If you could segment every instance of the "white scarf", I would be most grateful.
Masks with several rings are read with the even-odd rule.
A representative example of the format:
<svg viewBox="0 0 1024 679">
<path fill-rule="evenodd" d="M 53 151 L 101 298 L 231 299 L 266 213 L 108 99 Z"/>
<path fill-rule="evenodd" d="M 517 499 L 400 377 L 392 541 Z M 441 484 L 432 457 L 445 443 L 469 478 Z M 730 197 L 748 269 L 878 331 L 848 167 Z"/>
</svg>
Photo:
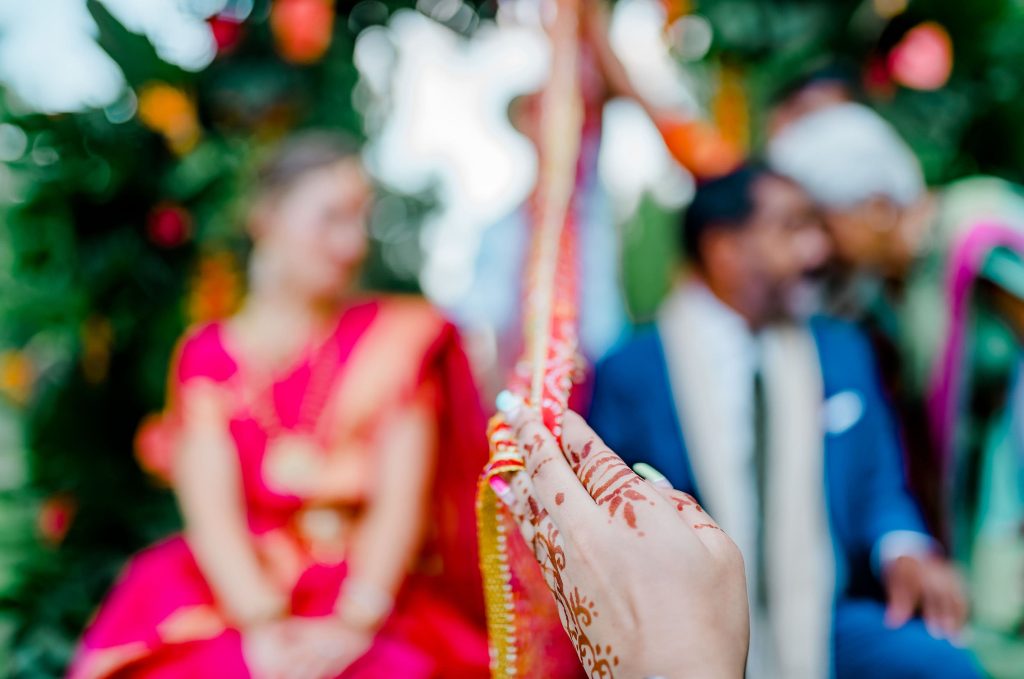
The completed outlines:
<svg viewBox="0 0 1024 679">
<path fill-rule="evenodd" d="M 747 675 L 749 679 L 827 679 L 830 675 L 831 617 L 835 583 L 835 565 L 825 495 L 822 413 L 823 389 L 820 364 L 813 338 L 805 327 L 793 325 L 769 328 L 760 334 L 761 365 L 768 425 L 768 466 L 766 535 L 770 611 L 763 615 L 754 608 L 756 529 L 754 494 L 752 409 L 737 404 L 752 403 L 753 371 L 756 367 L 756 345 L 742 321 L 699 283 L 681 285 L 664 303 L 658 321 L 675 402 L 697 487 L 704 505 L 744 552 L 752 605 L 751 652 Z M 744 331 L 753 347 L 754 359 L 747 362 L 743 354 Z M 741 387 L 750 390 L 750 400 L 737 399 L 733 390 Z"/>
</svg>

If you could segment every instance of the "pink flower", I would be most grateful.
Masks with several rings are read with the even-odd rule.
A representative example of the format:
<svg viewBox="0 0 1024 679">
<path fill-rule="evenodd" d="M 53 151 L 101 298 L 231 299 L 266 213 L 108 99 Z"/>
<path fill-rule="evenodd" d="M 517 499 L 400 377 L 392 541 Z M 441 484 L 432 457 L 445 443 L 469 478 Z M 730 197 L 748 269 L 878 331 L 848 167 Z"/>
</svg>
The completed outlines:
<svg viewBox="0 0 1024 679">
<path fill-rule="evenodd" d="M 910 30 L 888 55 L 888 68 L 895 81 L 909 88 L 920 90 L 936 90 L 944 86 L 949 80 L 953 65 L 953 49 L 951 37 L 944 27 L 934 22 L 925 22 Z"/>
</svg>

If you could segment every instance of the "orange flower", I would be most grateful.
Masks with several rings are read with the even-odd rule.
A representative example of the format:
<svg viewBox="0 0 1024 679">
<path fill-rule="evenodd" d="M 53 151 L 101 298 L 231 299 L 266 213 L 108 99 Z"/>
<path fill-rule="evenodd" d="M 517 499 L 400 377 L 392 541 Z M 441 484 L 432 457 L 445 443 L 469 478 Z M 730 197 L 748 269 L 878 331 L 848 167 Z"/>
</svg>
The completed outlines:
<svg viewBox="0 0 1024 679">
<path fill-rule="evenodd" d="M 749 141 L 749 106 L 741 71 L 731 66 L 724 66 L 721 72 L 718 87 L 711 104 L 714 121 L 722 136 L 735 146 L 741 149 L 747 148 Z"/>
<path fill-rule="evenodd" d="M 0 392 L 19 405 L 25 404 L 30 396 L 35 379 L 35 370 L 31 361 L 25 353 L 17 350 L 10 350 L 0 353 Z"/>
<path fill-rule="evenodd" d="M 665 26 L 670 26 L 680 18 L 690 13 L 693 9 L 691 0 L 661 0 L 666 14 L 665 21 Z"/>
<path fill-rule="evenodd" d="M 191 99 L 182 91 L 165 83 L 152 83 L 143 87 L 139 94 L 139 116 L 144 125 L 164 136 L 170 148 L 179 155 L 186 153 L 194 147 L 200 138 L 200 128 L 195 107 Z"/>
<path fill-rule="evenodd" d="M 201 258 L 194 276 L 188 299 L 188 314 L 193 322 L 202 322 L 226 317 L 236 309 L 241 298 L 241 277 L 236 265 L 234 257 L 228 252 L 221 251 L 205 255 Z"/>
<path fill-rule="evenodd" d="M 87 319 L 83 324 L 81 329 L 82 351 L 80 360 L 85 380 L 93 384 L 97 384 L 105 380 L 108 372 L 111 347 L 113 340 L 113 327 L 108 319 L 96 316 Z"/>
<path fill-rule="evenodd" d="M 299 64 L 309 64 L 318 61 L 326 52 L 330 45 L 333 33 L 334 13 L 332 0 L 275 0 L 271 11 L 270 22 L 278 50 L 284 59 Z"/>
<path fill-rule="evenodd" d="M 724 175 L 737 168 L 744 160 L 744 155 L 740 147 L 732 141 L 724 137 L 716 127 L 703 121 L 688 119 L 674 119 L 666 117 L 655 121 L 669 151 L 679 163 L 698 179 L 707 179 Z"/>
</svg>

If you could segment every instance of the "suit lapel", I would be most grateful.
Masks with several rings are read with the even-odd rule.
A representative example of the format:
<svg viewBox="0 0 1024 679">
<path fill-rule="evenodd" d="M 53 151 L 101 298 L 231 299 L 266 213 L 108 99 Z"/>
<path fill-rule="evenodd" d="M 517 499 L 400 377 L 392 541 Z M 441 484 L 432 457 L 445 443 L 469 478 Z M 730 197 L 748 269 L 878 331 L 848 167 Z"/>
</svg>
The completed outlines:
<svg viewBox="0 0 1024 679">
<path fill-rule="evenodd" d="M 651 333 L 651 347 L 645 347 L 644 358 L 652 361 L 652 365 L 643 372 L 650 377 L 640 382 L 654 390 L 647 395 L 652 404 L 645 414 L 648 419 L 649 439 L 647 446 L 650 462 L 672 482 L 674 487 L 690 493 L 703 503 L 689 459 L 687 447 L 679 421 L 679 414 L 671 384 L 666 350 L 660 332 L 656 330 Z"/>
</svg>

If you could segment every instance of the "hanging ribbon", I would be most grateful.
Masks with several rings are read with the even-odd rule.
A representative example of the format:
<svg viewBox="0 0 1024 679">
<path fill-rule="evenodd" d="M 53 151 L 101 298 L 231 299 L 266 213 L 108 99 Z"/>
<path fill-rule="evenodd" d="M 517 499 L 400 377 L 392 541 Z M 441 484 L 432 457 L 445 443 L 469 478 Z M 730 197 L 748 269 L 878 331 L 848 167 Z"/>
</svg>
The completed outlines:
<svg viewBox="0 0 1024 679">
<path fill-rule="evenodd" d="M 526 355 L 516 368 L 508 389 L 541 411 L 545 423 L 556 437 L 560 437 L 562 416 L 567 407 L 576 361 L 577 337 L 577 222 L 573 203 L 577 181 L 584 113 L 579 76 L 579 0 L 554 0 L 556 14 L 550 33 L 552 52 L 551 76 L 541 97 L 539 153 L 540 162 L 524 298 L 524 330 Z M 493 677 L 534 677 L 551 675 L 543 665 L 544 653 L 532 647 L 538 639 L 537 625 L 559 625 L 557 611 L 530 550 L 523 541 L 506 507 L 497 499 L 490 484 L 492 478 L 524 469 L 523 459 L 516 446 L 513 432 L 499 414 L 493 417 L 488 428 L 492 456 L 479 484 L 477 508 L 481 556 L 492 663 Z"/>
</svg>

